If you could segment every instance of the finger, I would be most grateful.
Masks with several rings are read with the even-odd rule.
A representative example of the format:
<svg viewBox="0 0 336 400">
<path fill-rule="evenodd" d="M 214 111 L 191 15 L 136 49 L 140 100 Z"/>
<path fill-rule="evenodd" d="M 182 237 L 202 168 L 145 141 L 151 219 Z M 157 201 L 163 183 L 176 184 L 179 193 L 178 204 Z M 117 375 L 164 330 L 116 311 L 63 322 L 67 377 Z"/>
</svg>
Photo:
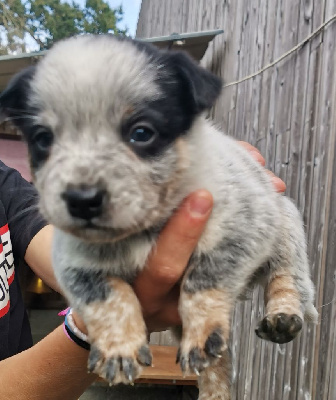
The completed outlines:
<svg viewBox="0 0 336 400">
<path fill-rule="evenodd" d="M 147 328 L 151 331 L 160 331 L 168 329 L 170 327 L 175 326 L 181 324 L 181 319 L 179 314 L 178 307 L 180 292 L 180 285 L 175 285 L 168 295 L 166 295 L 163 301 L 157 311 L 155 315 L 148 315 L 148 318 L 144 315 Z"/>
<path fill-rule="evenodd" d="M 271 171 L 267 170 L 266 172 L 268 173 L 271 178 L 271 180 L 276 189 L 276 190 L 278 193 L 282 193 L 285 192 L 286 188 L 286 185 L 284 181 L 283 181 L 273 173 Z"/>
<path fill-rule="evenodd" d="M 188 196 L 177 211 L 171 218 L 159 236 L 156 246 L 152 254 L 149 258 L 146 268 L 140 273 L 134 285 L 134 288 L 144 309 L 149 308 L 158 301 L 166 296 L 172 288 L 181 278 L 188 263 L 190 257 L 205 227 L 207 221 L 210 215 L 213 204 L 213 199 L 211 194 L 204 190 L 199 190 Z"/>
<path fill-rule="evenodd" d="M 255 160 L 260 164 L 263 166 L 265 166 L 266 163 L 264 157 L 257 151 L 250 151 L 250 153 Z"/>
<path fill-rule="evenodd" d="M 250 151 L 249 152 L 255 160 L 263 166 L 265 166 L 266 163 L 264 158 L 261 154 L 259 150 L 255 147 L 248 143 L 243 141 L 238 141 L 238 143 L 248 151 Z"/>
<path fill-rule="evenodd" d="M 265 160 L 257 148 L 246 142 L 242 141 L 238 141 L 239 144 L 247 150 L 248 150 L 255 160 L 259 162 L 262 166 L 265 166 Z M 273 174 L 272 172 L 267 170 L 266 172 L 271 176 L 271 180 L 277 191 L 277 192 L 281 193 L 285 192 L 286 188 L 286 184 L 278 177 Z"/>
<path fill-rule="evenodd" d="M 244 141 L 238 141 L 238 144 L 245 148 L 247 150 L 251 152 L 256 151 L 254 152 L 259 152 L 259 150 L 255 147 L 249 143 Z"/>
</svg>

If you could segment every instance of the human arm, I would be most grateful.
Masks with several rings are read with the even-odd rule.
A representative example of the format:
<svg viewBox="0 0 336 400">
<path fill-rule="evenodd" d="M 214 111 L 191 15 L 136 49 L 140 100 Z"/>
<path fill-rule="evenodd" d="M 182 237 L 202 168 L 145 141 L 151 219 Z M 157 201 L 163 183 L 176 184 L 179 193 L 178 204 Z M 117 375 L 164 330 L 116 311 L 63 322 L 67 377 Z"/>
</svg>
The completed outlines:
<svg viewBox="0 0 336 400">
<path fill-rule="evenodd" d="M 60 293 L 61 291 L 57 281 L 52 267 L 51 252 L 52 247 L 53 227 L 50 225 L 46 225 L 33 237 L 28 246 L 24 257 L 25 261 L 35 273 L 38 276 L 49 286 L 56 291 Z"/>
<path fill-rule="evenodd" d="M 140 276 L 135 286 L 140 299 L 149 329 L 158 329 L 177 324 L 179 320 L 177 309 L 177 294 L 175 290 L 171 296 L 170 291 L 182 275 L 188 260 L 204 228 L 211 209 L 212 199 L 210 192 L 199 191 L 189 196 L 169 222 L 160 236 L 156 252 L 150 257 L 147 268 Z M 77 399 L 84 390 L 95 380 L 96 376 L 87 372 L 87 364 L 88 352 L 69 340 L 63 332 L 62 327 L 58 328 L 33 347 L 19 354 L 0 362 L 0 398 L 6 400 L 17 400 L 26 399 L 43 400 L 47 398 L 50 400 Z M 85 326 L 78 316 L 74 315 L 76 325 L 85 332 Z M 196 212 L 204 202 L 208 202 L 207 210 L 202 214 Z M 42 234 L 37 241 L 43 240 L 38 248 L 44 244 Z"/>
<path fill-rule="evenodd" d="M 66 337 L 61 326 L 31 348 L 14 356 L 0 362 L 0 398 L 3 400 L 43 400 L 47 399 L 52 400 L 76 400 L 96 378 L 95 375 L 87 373 L 87 362 L 88 352 L 77 345 Z"/>
</svg>

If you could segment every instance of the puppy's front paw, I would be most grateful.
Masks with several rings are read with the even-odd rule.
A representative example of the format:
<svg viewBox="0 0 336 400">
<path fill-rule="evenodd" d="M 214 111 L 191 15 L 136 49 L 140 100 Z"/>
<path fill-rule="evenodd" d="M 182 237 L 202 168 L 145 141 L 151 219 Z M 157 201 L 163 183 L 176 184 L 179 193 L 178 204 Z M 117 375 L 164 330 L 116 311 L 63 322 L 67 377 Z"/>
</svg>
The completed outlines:
<svg viewBox="0 0 336 400">
<path fill-rule="evenodd" d="M 290 315 L 283 313 L 274 314 L 268 315 L 259 323 L 257 328 L 255 331 L 258 337 L 277 343 L 281 344 L 289 342 L 295 338 L 302 328 L 303 323 L 302 319 L 298 316 L 294 314 Z"/>
<path fill-rule="evenodd" d="M 83 317 L 88 331 L 88 335 L 91 343 L 91 349 L 88 361 L 88 370 L 97 374 L 108 381 L 112 384 L 133 382 L 139 375 L 141 371 L 141 365 L 147 366 L 151 365 L 151 356 L 147 341 L 146 327 L 142 316 L 141 307 L 137 298 L 130 285 L 118 278 L 110 278 L 109 282 L 111 289 L 109 296 L 103 301 L 91 303 L 82 308 Z"/>
<path fill-rule="evenodd" d="M 217 327 L 210 335 L 202 337 L 202 334 L 199 338 L 195 335 L 187 335 L 189 339 L 183 339 L 180 346 L 177 357 L 177 362 L 180 362 L 181 368 L 184 373 L 190 372 L 199 375 L 204 369 L 213 364 L 220 358 L 222 357 L 227 348 L 221 329 Z"/>
<path fill-rule="evenodd" d="M 88 362 L 88 370 L 97 374 L 112 384 L 116 384 L 121 382 L 126 383 L 131 383 L 140 375 L 141 369 L 140 365 L 145 366 L 150 366 L 152 362 L 152 358 L 150 350 L 147 343 L 130 343 L 129 341 L 125 341 L 125 343 L 121 343 L 116 347 L 107 348 L 107 346 L 103 349 L 94 344 L 91 347 Z"/>
</svg>

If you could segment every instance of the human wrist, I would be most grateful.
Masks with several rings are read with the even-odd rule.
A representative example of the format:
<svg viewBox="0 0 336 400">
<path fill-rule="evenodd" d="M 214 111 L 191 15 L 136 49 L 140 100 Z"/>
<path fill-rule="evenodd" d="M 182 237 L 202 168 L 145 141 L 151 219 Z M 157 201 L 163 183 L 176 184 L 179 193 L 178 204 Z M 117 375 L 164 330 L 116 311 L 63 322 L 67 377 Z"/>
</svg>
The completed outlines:
<svg viewBox="0 0 336 400">
<path fill-rule="evenodd" d="M 78 314 L 73 309 L 72 314 L 72 316 L 75 324 L 81 332 L 87 335 L 88 333 L 86 326 L 84 322 Z"/>
<path fill-rule="evenodd" d="M 90 350 L 90 342 L 89 338 L 86 333 L 86 327 L 81 319 L 77 314 L 77 322 L 79 326 L 78 327 L 73 316 L 73 309 L 69 307 L 67 309 L 62 311 L 59 315 L 65 315 L 63 326 L 63 330 L 66 337 L 80 347 L 86 350 Z"/>
</svg>

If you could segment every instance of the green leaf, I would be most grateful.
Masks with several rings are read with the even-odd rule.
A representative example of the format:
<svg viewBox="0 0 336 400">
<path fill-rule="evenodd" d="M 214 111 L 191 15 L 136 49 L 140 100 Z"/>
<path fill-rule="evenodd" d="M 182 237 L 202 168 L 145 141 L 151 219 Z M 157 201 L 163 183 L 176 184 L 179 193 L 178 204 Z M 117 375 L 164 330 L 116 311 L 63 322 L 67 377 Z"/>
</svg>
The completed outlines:
<svg viewBox="0 0 336 400">
<path fill-rule="evenodd" d="M 112 33 L 120 35 L 126 35 L 128 30 L 121 30 L 117 25 L 122 21 L 123 15 L 123 10 L 121 6 L 112 9 L 106 0 L 87 0 L 85 6 L 83 7 L 73 1 L 66 2 L 59 0 L 1 0 L 0 5 L 0 54 L 16 53 L 27 51 L 27 38 L 28 36 L 36 42 L 40 50 L 47 49 L 54 43 L 62 39 L 76 35 L 86 33 L 97 34 Z"/>
</svg>

